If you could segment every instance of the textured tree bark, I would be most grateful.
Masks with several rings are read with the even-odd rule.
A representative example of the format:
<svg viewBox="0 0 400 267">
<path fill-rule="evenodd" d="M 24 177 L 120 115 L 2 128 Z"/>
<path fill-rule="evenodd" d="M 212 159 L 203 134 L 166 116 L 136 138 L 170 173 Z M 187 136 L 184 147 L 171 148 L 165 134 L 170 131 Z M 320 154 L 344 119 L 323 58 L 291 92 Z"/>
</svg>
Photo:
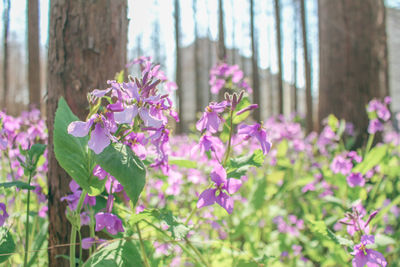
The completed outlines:
<svg viewBox="0 0 400 267">
<path fill-rule="evenodd" d="M 39 4 L 38 0 L 29 0 L 27 9 L 28 13 L 28 71 L 29 100 L 29 104 L 34 106 L 40 110 L 41 95 L 40 78 L 40 56 L 39 33 Z"/>
<path fill-rule="evenodd" d="M 292 101 L 293 101 L 292 105 L 292 109 L 296 114 L 298 111 L 298 103 L 297 86 L 298 88 L 297 81 L 297 49 L 298 45 L 297 43 L 297 39 L 298 33 L 297 35 L 298 27 L 298 0 L 293 0 L 294 12 L 294 30 L 293 34 L 294 38 L 294 42 L 293 46 L 294 48 L 293 75 L 293 86 L 292 91 L 293 89 L 293 94 Z"/>
<path fill-rule="evenodd" d="M 303 48 L 304 54 L 303 52 L 304 60 L 305 79 L 306 107 L 306 128 L 308 134 L 313 130 L 313 106 L 311 86 L 311 73 L 309 56 L 308 51 L 307 31 L 306 14 L 305 1 L 301 0 L 300 4 L 301 14 L 302 32 Z"/>
<path fill-rule="evenodd" d="M 218 12 L 218 45 L 217 56 L 219 61 L 221 62 L 225 62 L 226 60 L 226 50 L 225 43 L 224 24 L 224 19 L 223 4 L 223 0 L 218 0 L 218 7 L 219 5 Z"/>
<path fill-rule="evenodd" d="M 60 247 L 54 248 L 54 246 L 68 243 L 71 227 L 65 216 L 66 203 L 59 201 L 64 196 L 69 192 L 69 184 L 70 178 L 58 164 L 54 155 L 53 144 L 53 131 L 54 117 L 59 97 L 63 96 L 73 111 L 80 119 L 84 120 L 87 114 L 87 92 L 97 88 L 107 88 L 106 80 L 115 78 L 115 73 L 123 69 L 126 62 L 127 24 L 127 0 L 102 0 L 94 1 L 78 0 L 74 1 L 52 0 L 50 6 L 50 28 L 48 56 L 48 75 L 47 124 L 49 135 L 48 155 L 49 167 L 48 177 L 49 191 L 49 218 L 50 222 L 49 229 L 49 266 L 68 266 L 68 261 L 60 257 L 56 258 L 56 255 L 68 255 L 68 247 Z"/>
<path fill-rule="evenodd" d="M 251 59 L 252 63 L 252 78 L 253 100 L 254 104 L 258 104 L 259 108 L 255 109 L 253 112 L 253 116 L 256 121 L 260 121 L 261 108 L 260 95 L 260 85 L 258 67 L 258 54 L 256 48 L 256 43 L 254 29 L 255 31 L 254 18 L 254 0 L 250 0 L 250 23 L 251 41 L 251 45 L 252 55 Z"/>
<path fill-rule="evenodd" d="M 9 54 L 8 47 L 8 38 L 9 26 L 10 4 L 10 0 L 4 0 L 3 3 L 4 12 L 3 13 L 3 93 L 2 106 L 5 110 L 7 108 L 8 92 L 9 90 L 8 85 L 9 87 L 8 80 L 8 52 Z"/>
<path fill-rule="evenodd" d="M 186 125 L 184 124 L 183 117 L 183 105 L 184 97 L 182 85 L 182 72 L 181 74 L 182 66 L 181 58 L 180 43 L 180 7 L 179 0 L 174 0 L 174 14 L 175 34 L 175 38 L 176 60 L 176 67 L 175 71 L 176 83 L 178 87 L 177 91 L 178 101 L 178 109 L 180 120 L 177 126 L 176 130 L 178 134 L 184 133 L 186 129 L 185 130 Z"/>
<path fill-rule="evenodd" d="M 276 36 L 277 46 L 278 68 L 278 109 L 280 114 L 283 114 L 283 83 L 282 56 L 281 34 L 281 29 L 280 8 L 280 0 L 275 0 L 275 6 Z"/>
<path fill-rule="evenodd" d="M 319 0 L 319 13 L 320 67 L 319 116 L 320 121 L 331 113 L 338 117 L 353 123 L 359 135 L 355 146 L 360 146 L 365 140 L 367 134 L 368 120 L 365 106 L 372 97 L 382 97 L 388 94 L 388 70 L 385 19 L 385 9 L 383 0 L 364 0 L 342 1 Z"/>
<path fill-rule="evenodd" d="M 194 34 L 195 38 L 194 43 L 194 59 L 195 77 L 196 105 L 196 113 L 201 112 L 203 111 L 204 107 L 204 93 L 202 92 L 201 79 L 200 81 L 201 76 L 200 69 L 199 48 L 198 30 L 197 19 L 197 1 L 193 0 L 192 6 L 194 17 Z"/>
</svg>

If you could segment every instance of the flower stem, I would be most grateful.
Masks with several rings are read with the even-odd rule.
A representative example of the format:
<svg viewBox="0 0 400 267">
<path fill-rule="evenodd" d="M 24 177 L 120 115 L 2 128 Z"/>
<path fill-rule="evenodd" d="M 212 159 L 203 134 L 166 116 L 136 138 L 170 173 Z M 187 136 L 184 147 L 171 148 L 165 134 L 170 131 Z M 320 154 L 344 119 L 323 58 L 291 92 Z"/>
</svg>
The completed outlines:
<svg viewBox="0 0 400 267">
<path fill-rule="evenodd" d="M 368 138 L 366 149 L 364 154 L 364 158 L 365 156 L 369 151 L 371 148 L 374 138 L 375 134 L 370 134 Z"/>
<path fill-rule="evenodd" d="M 189 222 L 191 218 L 196 213 L 197 209 L 197 204 L 193 210 L 192 210 L 187 219 L 186 219 L 184 224 L 187 225 Z"/>
<path fill-rule="evenodd" d="M 26 267 L 28 262 L 28 258 L 29 240 L 29 222 L 30 204 L 30 195 L 31 191 L 28 187 L 27 205 L 26 210 L 26 218 L 25 237 L 25 243 L 24 262 L 24 267 Z M 28 185 L 30 185 L 31 180 L 32 176 L 32 172 L 29 172 Z"/>
<path fill-rule="evenodd" d="M 186 236 L 184 239 L 188 245 L 195 253 L 200 259 L 202 263 L 206 266 L 210 266 L 209 265 L 205 260 L 201 254 L 196 247 L 194 247 L 190 241 Z"/>
<path fill-rule="evenodd" d="M 229 133 L 228 146 L 226 152 L 225 158 L 223 164 L 223 166 L 225 166 L 229 158 L 231 147 L 232 136 L 233 130 L 233 109 L 231 109 L 230 114 L 230 129 Z"/>
<path fill-rule="evenodd" d="M 75 220 L 72 223 L 72 227 L 70 239 L 70 267 L 76 267 L 76 262 L 75 264 L 76 256 L 75 258 L 76 246 L 76 237 L 77 231 L 81 230 L 80 229 L 80 226 L 79 220 Z M 84 200 L 86 196 L 86 192 L 83 188 L 77 207 L 77 208 L 73 217 L 75 219 L 79 216 L 80 216 L 80 211 L 82 207 Z"/>
<path fill-rule="evenodd" d="M 144 261 L 144 265 L 147 267 L 150 267 L 146 253 L 144 245 L 141 234 L 140 229 L 138 223 L 136 223 L 136 227 L 138 234 L 141 248 Z"/>
</svg>

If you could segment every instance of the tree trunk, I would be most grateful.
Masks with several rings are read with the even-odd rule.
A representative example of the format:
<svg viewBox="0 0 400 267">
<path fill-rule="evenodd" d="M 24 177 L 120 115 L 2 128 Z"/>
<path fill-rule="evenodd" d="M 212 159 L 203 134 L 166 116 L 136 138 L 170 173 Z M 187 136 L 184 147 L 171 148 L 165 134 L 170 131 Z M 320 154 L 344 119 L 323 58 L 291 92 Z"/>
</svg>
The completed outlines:
<svg viewBox="0 0 400 267">
<path fill-rule="evenodd" d="M 294 38 L 294 51 L 293 72 L 293 96 L 292 101 L 293 99 L 292 110 L 297 114 L 298 112 L 298 97 L 297 86 L 298 88 L 297 81 L 297 51 L 298 43 L 297 45 L 298 27 L 298 0 L 293 0 L 294 10 L 294 34 L 293 32 Z"/>
<path fill-rule="evenodd" d="M 102 0 L 94 1 L 78 0 L 74 1 L 52 0 L 50 6 L 50 12 L 48 62 L 48 75 L 47 124 L 49 136 L 48 156 L 49 166 L 48 178 L 49 190 L 49 246 L 54 248 L 49 250 L 49 266 L 68 266 L 68 261 L 60 257 L 56 258 L 57 255 L 68 255 L 68 247 L 53 247 L 62 244 L 68 244 L 71 227 L 65 216 L 66 203 L 59 200 L 68 193 L 70 178 L 58 164 L 54 155 L 53 145 L 53 131 L 54 117 L 58 100 L 63 95 L 73 112 L 83 121 L 88 113 L 86 93 L 96 88 L 107 88 L 106 80 L 115 78 L 115 73 L 123 69 L 126 61 L 127 28 L 128 24 L 127 15 L 127 0 Z"/>
<path fill-rule="evenodd" d="M 177 128 L 176 130 L 178 134 L 184 133 L 185 132 L 185 128 L 183 116 L 184 109 L 183 108 L 184 97 L 183 93 L 182 82 L 182 72 L 181 74 L 182 66 L 181 58 L 180 43 L 180 7 L 179 0 L 175 0 L 174 3 L 174 11 L 175 33 L 175 38 L 176 60 L 176 68 L 175 72 L 176 78 L 176 83 L 178 87 L 177 91 L 178 97 L 178 109 L 180 120 L 181 121 L 177 124 Z"/>
<path fill-rule="evenodd" d="M 320 81 L 319 104 L 319 119 L 321 120 L 331 113 L 354 124 L 356 130 L 359 134 L 355 146 L 362 145 L 367 135 L 368 119 L 365 106 L 373 97 L 382 97 L 388 93 L 388 81 L 387 74 L 388 68 L 386 38 L 385 8 L 383 0 L 364 0 L 342 1 L 319 0 L 319 28 L 320 50 Z"/>
<path fill-rule="evenodd" d="M 4 0 L 3 3 L 4 12 L 3 13 L 3 34 L 4 32 L 3 39 L 3 97 L 2 106 L 5 110 L 7 108 L 8 96 L 9 89 L 8 76 L 8 57 L 9 53 L 8 44 L 9 20 L 10 8 L 10 0 Z"/>
<path fill-rule="evenodd" d="M 303 47 L 304 53 L 303 52 L 304 60 L 305 79 L 306 109 L 306 128 L 308 134 L 313 130 L 313 105 L 312 101 L 311 82 L 311 73 L 309 56 L 308 51 L 307 30 L 305 2 L 304 0 L 301 0 L 300 5 L 301 12 L 302 32 Z"/>
<path fill-rule="evenodd" d="M 225 62 L 226 60 L 226 52 L 224 30 L 224 21 L 223 4 L 223 0 L 218 0 L 219 8 L 218 13 L 219 11 L 218 20 L 219 20 L 218 25 L 218 45 L 217 56 L 219 61 L 221 62 Z"/>
<path fill-rule="evenodd" d="M 195 36 L 194 43 L 194 57 L 195 79 L 195 84 L 196 100 L 195 98 L 196 106 L 196 113 L 204 111 L 203 110 L 204 106 L 204 92 L 202 91 L 201 80 L 200 66 L 199 51 L 199 45 L 197 23 L 197 1 L 193 0 L 192 7 L 194 16 L 194 38 Z"/>
<path fill-rule="evenodd" d="M 34 106 L 40 110 L 41 95 L 40 78 L 40 54 L 39 31 L 39 0 L 28 0 L 28 9 L 27 7 L 28 15 L 28 73 L 29 99 L 30 106 Z"/>
<path fill-rule="evenodd" d="M 254 29 L 255 31 L 254 18 L 254 0 L 250 0 L 250 23 L 251 41 L 251 45 L 252 55 L 251 59 L 252 63 L 252 78 L 253 100 L 254 104 L 258 104 L 259 108 L 255 109 L 253 112 L 254 119 L 257 121 L 260 121 L 260 112 L 261 108 L 260 93 L 260 87 L 258 67 L 258 54 L 256 50 L 256 43 Z"/>
<path fill-rule="evenodd" d="M 280 114 L 283 114 L 283 80 L 282 59 L 282 53 L 281 36 L 281 32 L 280 5 L 280 0 L 275 0 L 275 10 L 276 30 L 277 49 L 278 65 L 278 109 Z"/>
</svg>

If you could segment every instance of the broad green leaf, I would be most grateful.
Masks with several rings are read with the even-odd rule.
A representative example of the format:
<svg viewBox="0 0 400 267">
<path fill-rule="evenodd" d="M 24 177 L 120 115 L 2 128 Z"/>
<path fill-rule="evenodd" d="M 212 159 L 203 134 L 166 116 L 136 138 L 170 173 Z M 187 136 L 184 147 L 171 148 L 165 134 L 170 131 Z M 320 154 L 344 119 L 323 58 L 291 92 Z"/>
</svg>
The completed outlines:
<svg viewBox="0 0 400 267">
<path fill-rule="evenodd" d="M 281 181 L 285 176 L 285 171 L 276 171 L 272 172 L 273 173 L 267 175 L 267 181 L 272 183 L 276 183 L 275 184 Z"/>
<path fill-rule="evenodd" d="M 383 146 L 375 147 L 370 151 L 368 153 L 360 164 L 353 168 L 353 172 L 359 172 L 363 174 L 363 175 L 375 166 L 380 163 L 385 156 L 387 152 L 388 146 L 386 145 L 381 145 Z"/>
<path fill-rule="evenodd" d="M 328 117 L 328 124 L 331 129 L 332 129 L 335 133 L 337 129 L 339 124 L 339 120 L 332 114 L 331 113 Z"/>
<path fill-rule="evenodd" d="M 101 248 L 92 255 L 86 262 L 83 266 L 86 267 L 111 267 L 134 266 L 144 266 L 142 260 L 141 256 L 139 252 L 139 246 L 136 241 L 128 240 L 119 240 L 111 243 L 106 246 Z"/>
<path fill-rule="evenodd" d="M 68 126 L 71 122 L 79 120 L 72 112 L 63 98 L 60 98 L 55 116 L 54 131 L 54 152 L 57 160 L 62 168 L 78 183 L 80 187 L 87 191 L 92 196 L 100 194 L 103 191 L 105 180 L 100 180 L 92 175 L 92 171 L 94 167 L 94 161 L 89 156 L 87 144 L 89 137 L 78 138 L 68 134 L 67 130 Z"/>
<path fill-rule="evenodd" d="M 312 232 L 316 233 L 319 237 L 327 238 L 333 241 L 337 244 L 339 245 L 350 246 L 354 246 L 353 241 L 347 239 L 340 236 L 336 235 L 329 229 L 327 227 L 324 221 L 318 220 L 320 221 L 316 221 L 311 219 L 307 219 L 308 225 L 308 226 Z"/>
<path fill-rule="evenodd" d="M 256 210 L 260 209 L 263 205 L 265 202 L 265 198 L 267 186 L 267 181 L 265 177 L 261 177 L 263 178 L 257 180 L 256 184 L 256 188 L 253 194 L 251 199 L 251 203 L 255 209 Z"/>
<path fill-rule="evenodd" d="M 116 73 L 115 78 L 115 80 L 119 83 L 123 83 L 124 81 L 124 70 L 119 71 L 121 72 Z"/>
<path fill-rule="evenodd" d="M 25 189 L 34 190 L 35 188 L 35 187 L 30 185 L 27 183 L 20 181 L 12 181 L 14 182 L 10 182 L 0 183 L 0 187 L 8 188 L 12 187 L 16 187 L 20 189 Z"/>
<path fill-rule="evenodd" d="M 381 234 L 377 234 L 375 237 L 375 244 L 377 244 L 379 246 L 383 246 L 394 245 L 396 244 L 396 240 L 391 237 Z"/>
<path fill-rule="evenodd" d="M 278 144 L 277 151 L 277 156 L 278 158 L 285 157 L 287 153 L 288 148 L 288 144 L 287 140 L 283 139 L 285 140 L 283 140 Z"/>
<path fill-rule="evenodd" d="M 118 143 L 109 146 L 103 150 L 100 154 L 96 155 L 96 162 L 107 172 L 118 180 L 124 188 L 128 196 L 135 205 L 145 185 L 145 180 L 146 172 L 144 164 L 142 162 L 128 146 Z"/>
<path fill-rule="evenodd" d="M 8 229 L 5 227 L 0 227 L 0 263 L 1 263 L 7 260 L 15 251 L 15 244 L 12 236 Z"/>
<path fill-rule="evenodd" d="M 180 167 L 189 168 L 197 168 L 197 163 L 194 161 L 188 160 L 183 158 L 175 157 L 170 157 L 169 160 L 169 164 L 172 165 L 176 165 Z"/>
</svg>

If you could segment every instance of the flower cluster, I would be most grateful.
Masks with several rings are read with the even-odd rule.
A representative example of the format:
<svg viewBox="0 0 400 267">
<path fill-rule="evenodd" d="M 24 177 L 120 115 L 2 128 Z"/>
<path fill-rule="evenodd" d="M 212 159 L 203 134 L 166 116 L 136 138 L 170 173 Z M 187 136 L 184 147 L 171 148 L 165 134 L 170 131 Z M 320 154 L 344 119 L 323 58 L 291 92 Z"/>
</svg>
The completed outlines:
<svg viewBox="0 0 400 267">
<path fill-rule="evenodd" d="M 226 63 L 220 63 L 213 67 L 210 71 L 210 78 L 209 83 L 211 87 L 211 94 L 218 94 L 223 88 L 232 89 L 237 91 L 244 90 L 251 94 L 252 89 L 244 79 L 244 75 L 242 69 L 241 71 L 238 65 L 230 65 Z"/>
</svg>

